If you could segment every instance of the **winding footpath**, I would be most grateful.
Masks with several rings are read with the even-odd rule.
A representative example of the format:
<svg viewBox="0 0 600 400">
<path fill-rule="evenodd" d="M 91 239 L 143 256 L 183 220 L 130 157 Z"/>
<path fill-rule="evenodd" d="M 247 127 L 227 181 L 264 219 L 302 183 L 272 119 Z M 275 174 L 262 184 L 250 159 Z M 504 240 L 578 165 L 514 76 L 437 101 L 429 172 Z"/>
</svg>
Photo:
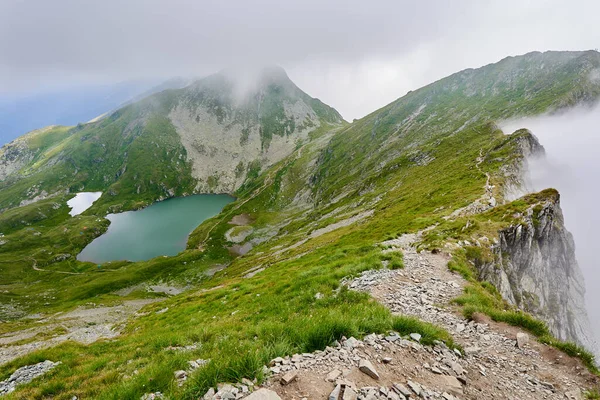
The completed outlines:
<svg viewBox="0 0 600 400">
<path fill-rule="evenodd" d="M 367 271 L 355 279 L 344 282 L 350 289 L 366 292 L 390 309 L 395 314 L 413 316 L 443 327 L 450 332 L 464 352 L 448 349 L 442 342 L 430 347 L 419 344 L 419 335 L 404 337 L 396 335 L 369 335 L 362 340 L 349 338 L 323 351 L 272 360 L 270 368 L 272 376 L 266 386 L 284 399 L 393 399 L 470 399 L 474 400 L 501 399 L 517 400 L 530 399 L 583 399 L 585 389 L 597 385 L 598 379 L 584 368 L 581 362 L 537 341 L 517 328 L 495 322 L 477 314 L 474 321 L 465 320 L 451 300 L 461 295 L 467 282 L 460 276 L 447 270 L 449 255 L 424 252 L 418 253 L 413 246 L 419 239 L 418 235 L 410 234 L 382 243 L 389 248 L 383 251 L 403 251 L 405 268 L 400 270 L 379 270 Z"/>
</svg>

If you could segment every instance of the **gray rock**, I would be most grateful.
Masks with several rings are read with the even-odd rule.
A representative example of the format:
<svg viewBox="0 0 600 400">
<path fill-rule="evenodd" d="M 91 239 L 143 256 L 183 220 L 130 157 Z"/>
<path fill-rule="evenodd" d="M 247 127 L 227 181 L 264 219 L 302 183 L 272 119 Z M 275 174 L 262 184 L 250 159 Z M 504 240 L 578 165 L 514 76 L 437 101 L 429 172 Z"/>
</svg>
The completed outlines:
<svg viewBox="0 0 600 400">
<path fill-rule="evenodd" d="M 357 394 L 352 387 L 348 386 L 344 386 L 343 389 L 343 391 L 342 400 L 357 400 L 358 395 Z"/>
<path fill-rule="evenodd" d="M 463 395 L 463 389 L 462 385 L 459 380 L 455 377 L 447 375 L 441 375 L 436 378 L 437 385 L 441 387 L 444 391 L 454 395 Z"/>
<path fill-rule="evenodd" d="M 342 375 L 342 371 L 338 370 L 339 369 L 335 369 L 331 371 L 327 374 L 326 381 L 333 382 L 335 382 L 337 378 L 338 378 Z"/>
<path fill-rule="evenodd" d="M 175 371 L 174 374 L 175 379 L 181 380 L 186 378 L 187 376 L 187 375 L 186 371 L 182 370 L 177 370 L 179 371 Z"/>
<path fill-rule="evenodd" d="M 341 394 L 341 390 L 342 388 L 340 384 L 338 384 L 334 387 L 333 391 L 330 394 L 328 398 L 328 400 L 339 400 L 340 394 Z"/>
<path fill-rule="evenodd" d="M 456 362 L 452 362 L 451 361 L 450 366 L 456 375 L 462 375 L 464 372 L 464 370 L 461 365 Z"/>
<path fill-rule="evenodd" d="M 408 397 L 411 395 L 411 391 L 405 386 L 403 384 L 399 384 L 397 383 L 393 385 L 393 389 L 399 394 L 404 395 L 402 396 Z"/>
<path fill-rule="evenodd" d="M 546 322 L 551 333 L 560 340 L 572 341 L 586 348 L 595 354 L 599 354 L 593 335 L 585 304 L 585 283 L 575 255 L 575 244 L 571 234 L 564 225 L 564 219 L 558 198 L 545 200 L 538 205 L 532 207 L 523 216 L 524 222 L 509 226 L 499 232 L 499 245 L 493 247 L 495 261 L 485 264 L 478 268 L 482 280 L 487 280 L 495 286 L 506 301 Z"/>
<path fill-rule="evenodd" d="M 420 342 L 422 336 L 418 333 L 411 333 L 410 336 L 410 338 L 417 342 Z"/>
<path fill-rule="evenodd" d="M 280 381 L 282 385 L 287 385 L 297 379 L 298 375 L 298 374 L 297 370 L 292 371 L 288 372 L 281 377 Z"/>
<path fill-rule="evenodd" d="M 60 364 L 62 362 L 54 362 L 47 360 L 36 364 L 35 364 L 22 367 L 18 369 L 7 379 L 1 382 L 0 383 L 0 395 L 7 394 L 13 392 L 18 385 L 25 384 L 43 375 Z"/>
<path fill-rule="evenodd" d="M 380 377 L 379 375 L 370 361 L 365 359 L 361 359 L 359 363 L 359 370 L 374 379 L 378 380 Z"/>
<path fill-rule="evenodd" d="M 517 348 L 518 346 L 521 350 L 522 349 L 526 346 L 525 345 L 529 343 L 529 335 L 528 335 L 525 333 L 520 332 L 516 334 Z"/>
<path fill-rule="evenodd" d="M 350 349 L 352 349 L 359 346 L 360 343 L 361 342 L 353 337 L 351 337 L 345 341 L 343 345 L 343 347 Z"/>
<path fill-rule="evenodd" d="M 160 392 L 156 392 L 154 393 L 147 393 L 143 395 L 140 399 L 141 400 L 155 400 L 164 399 L 164 395 Z M 75 400 L 77 399 L 76 395 L 75 398 L 74 396 Z"/>
<path fill-rule="evenodd" d="M 215 395 L 215 392 L 214 388 L 211 387 L 205 394 L 203 397 L 203 400 L 212 400 L 214 395 Z"/>
<path fill-rule="evenodd" d="M 482 350 L 478 347 L 476 346 L 472 346 L 470 347 L 464 348 L 464 351 L 465 355 L 473 355 L 477 354 Z"/>
<path fill-rule="evenodd" d="M 282 364 L 284 361 L 285 360 L 281 357 L 277 357 L 270 362 L 270 366 L 274 366 L 280 364 Z"/>
<path fill-rule="evenodd" d="M 422 388 L 419 384 L 414 382 L 408 379 L 407 384 L 412 391 L 418 396 L 420 396 L 422 389 Z"/>
<path fill-rule="evenodd" d="M 583 398 L 581 391 L 577 388 L 565 392 L 565 398 L 569 400 L 582 400 Z"/>
<path fill-rule="evenodd" d="M 260 389 L 254 392 L 245 398 L 245 400 L 281 400 L 281 399 L 277 393 L 273 391 L 263 388 Z"/>
</svg>

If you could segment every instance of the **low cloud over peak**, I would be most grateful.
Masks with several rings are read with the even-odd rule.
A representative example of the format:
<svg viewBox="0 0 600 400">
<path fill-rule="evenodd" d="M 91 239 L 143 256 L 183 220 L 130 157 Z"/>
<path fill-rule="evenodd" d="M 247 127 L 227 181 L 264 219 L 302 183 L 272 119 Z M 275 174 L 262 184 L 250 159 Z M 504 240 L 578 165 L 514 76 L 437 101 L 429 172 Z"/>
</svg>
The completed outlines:
<svg viewBox="0 0 600 400">
<path fill-rule="evenodd" d="M 533 50 L 595 48 L 600 41 L 596 18 L 599 6 L 583 1 L 524 2 L 515 0 L 500 2 L 463 0 L 456 2 L 429 0 L 417 3 L 405 1 L 319 1 L 285 2 L 270 0 L 217 2 L 213 1 L 192 2 L 182 0 L 82 1 L 5 0 L 0 6 L 0 93 L 35 92 L 76 82 L 114 82 L 136 78 L 186 76 L 204 76 L 230 66 L 277 64 L 285 67 L 293 81 L 309 93 L 338 108 L 347 119 L 360 117 L 414 89 L 463 68 L 480 66 L 513 54 L 520 54 Z"/>
</svg>

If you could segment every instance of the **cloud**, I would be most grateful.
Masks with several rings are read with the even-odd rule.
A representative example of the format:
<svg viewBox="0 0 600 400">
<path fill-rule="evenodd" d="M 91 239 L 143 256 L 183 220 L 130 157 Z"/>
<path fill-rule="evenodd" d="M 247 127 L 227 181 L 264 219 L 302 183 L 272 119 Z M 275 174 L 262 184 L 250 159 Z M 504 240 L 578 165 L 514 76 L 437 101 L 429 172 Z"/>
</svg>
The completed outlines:
<svg viewBox="0 0 600 400">
<path fill-rule="evenodd" d="M 33 91 L 74 82 L 111 82 L 135 78 L 185 76 L 200 76 L 228 67 L 242 66 L 247 63 L 279 64 L 286 68 L 301 88 L 336 107 L 349 119 L 362 116 L 407 92 L 458 70 L 493 62 L 505 56 L 545 49 L 588 49 L 600 43 L 600 33 L 595 18 L 600 7 L 594 3 L 576 0 L 566 4 L 558 0 L 546 1 L 459 1 L 427 0 L 419 2 L 394 0 L 300 1 L 261 0 L 249 1 L 131 0 L 127 1 L 31 0 L 3 0 L 0 4 L 0 92 Z"/>
</svg>

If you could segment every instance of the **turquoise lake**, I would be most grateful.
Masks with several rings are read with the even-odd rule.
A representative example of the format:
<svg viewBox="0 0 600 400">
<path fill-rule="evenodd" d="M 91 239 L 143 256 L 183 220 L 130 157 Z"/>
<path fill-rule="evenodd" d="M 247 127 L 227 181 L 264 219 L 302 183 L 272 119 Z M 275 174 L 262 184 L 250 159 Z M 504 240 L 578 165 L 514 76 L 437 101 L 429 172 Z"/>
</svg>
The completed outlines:
<svg viewBox="0 0 600 400">
<path fill-rule="evenodd" d="M 170 199 L 155 203 L 142 210 L 106 215 L 111 223 L 106 233 L 92 241 L 77 257 L 78 260 L 99 263 L 118 260 L 140 261 L 149 259 L 159 256 L 173 256 L 184 250 L 190 233 L 205 220 L 218 214 L 227 204 L 235 199 L 228 195 L 220 195 L 204 194 Z"/>
</svg>

